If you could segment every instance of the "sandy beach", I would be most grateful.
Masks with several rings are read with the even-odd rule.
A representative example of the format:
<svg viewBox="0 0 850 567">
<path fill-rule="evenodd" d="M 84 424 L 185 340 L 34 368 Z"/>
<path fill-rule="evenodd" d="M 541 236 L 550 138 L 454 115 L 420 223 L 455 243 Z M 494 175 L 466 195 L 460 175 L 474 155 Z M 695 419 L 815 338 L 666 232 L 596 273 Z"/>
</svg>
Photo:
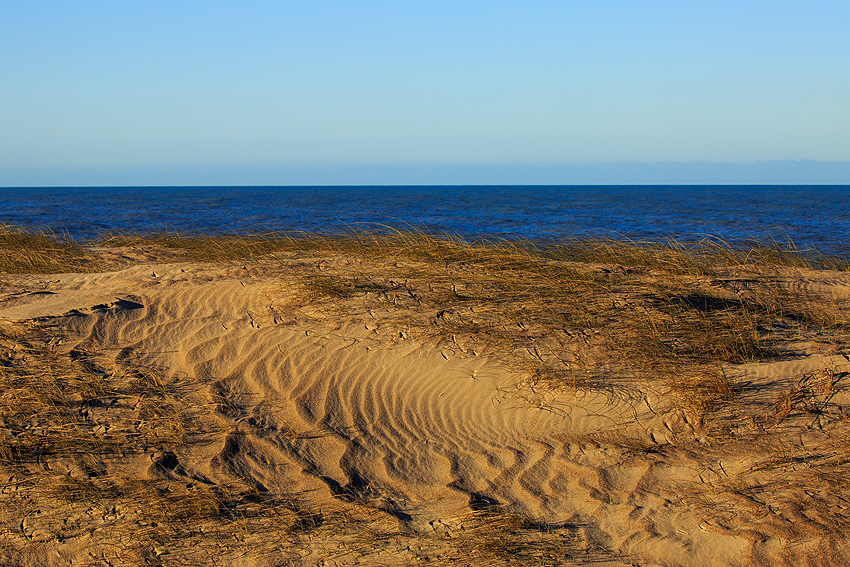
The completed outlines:
<svg viewBox="0 0 850 567">
<path fill-rule="evenodd" d="M 462 257 L 431 259 L 388 246 L 381 255 L 334 250 L 284 250 L 250 258 L 202 261 L 176 248 L 127 242 L 86 250 L 96 268 L 78 273 L 0 273 L 0 563 L 7 565 L 569 565 L 642 566 L 848 565 L 850 513 L 850 272 L 797 265 L 725 264 L 709 271 L 623 257 L 582 262 L 515 258 L 493 265 L 498 251 L 470 250 Z"/>
</svg>

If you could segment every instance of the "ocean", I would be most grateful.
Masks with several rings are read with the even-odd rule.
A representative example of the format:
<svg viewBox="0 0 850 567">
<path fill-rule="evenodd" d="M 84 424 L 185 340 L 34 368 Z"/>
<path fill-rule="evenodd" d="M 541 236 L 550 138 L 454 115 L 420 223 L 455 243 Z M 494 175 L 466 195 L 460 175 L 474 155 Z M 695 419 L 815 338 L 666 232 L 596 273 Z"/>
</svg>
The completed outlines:
<svg viewBox="0 0 850 567">
<path fill-rule="evenodd" d="M 850 256 L 850 186 L 641 186 L 481 186 L 201 187 L 98 187 L 0 188 L 0 224 L 47 229 L 85 242 L 109 232 L 164 231 L 187 233 L 239 233 L 263 231 L 336 231 L 410 227 L 427 231 L 448 232 L 472 239 L 479 237 L 500 237 L 542 240 L 589 236 L 641 240 L 677 239 L 689 241 L 712 235 L 730 242 L 754 239 L 792 242 L 800 249 Z"/>
</svg>

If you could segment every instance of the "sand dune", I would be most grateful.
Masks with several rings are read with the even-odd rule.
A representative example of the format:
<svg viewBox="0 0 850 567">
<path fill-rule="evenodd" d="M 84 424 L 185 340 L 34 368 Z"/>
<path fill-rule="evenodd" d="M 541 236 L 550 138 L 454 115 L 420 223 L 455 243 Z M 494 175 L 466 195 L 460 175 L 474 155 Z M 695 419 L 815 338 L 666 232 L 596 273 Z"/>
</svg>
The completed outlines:
<svg viewBox="0 0 850 567">
<path fill-rule="evenodd" d="M 242 482 L 267 495 L 295 496 L 309 508 L 337 499 L 381 511 L 403 524 L 412 538 L 452 537 L 472 511 L 503 506 L 541 525 L 569 526 L 574 548 L 605 550 L 603 555 L 564 556 L 564 562 L 616 565 L 730 565 L 773 564 L 815 558 L 819 564 L 840 563 L 847 546 L 827 529 L 790 527 L 782 509 L 767 507 L 768 520 L 756 520 L 758 512 L 727 515 L 729 496 L 722 483 L 765 459 L 767 448 L 748 453 L 740 444 L 701 442 L 700 424 L 658 385 L 636 382 L 627 388 L 535 390 L 519 369 L 478 345 L 433 340 L 390 308 L 360 310 L 302 302 L 300 285 L 275 269 L 177 263 L 137 265 L 117 272 L 50 276 L 49 292 L 8 297 L 0 307 L 0 317 L 9 321 L 37 320 L 67 333 L 61 350 L 96 352 L 103 365 L 130 362 L 162 369 L 169 376 L 196 386 L 210 405 L 198 418 L 210 434 L 204 443 L 179 445 L 166 457 L 150 453 L 143 478 L 162 476 L 210 485 Z M 742 388 L 741 403 L 768 412 L 780 391 L 791 391 L 801 375 L 829 368 L 843 376 L 831 386 L 831 405 L 850 409 L 846 356 L 812 355 L 785 362 L 727 367 L 728 377 Z M 816 287 L 840 300 L 848 298 L 848 277 L 801 279 L 794 285 Z M 846 427 L 846 422 L 795 433 L 799 448 L 827 447 L 830 428 Z M 377 548 L 356 560 L 337 557 L 334 564 L 411 562 L 410 553 L 380 556 Z M 310 553 L 292 563 L 319 565 L 328 552 L 317 543 L 301 543 Z M 42 545 L 65 557 L 72 543 Z M 142 461 L 129 459 L 109 466 L 131 468 Z M 262 564 L 270 558 L 246 557 L 245 564 Z"/>
</svg>

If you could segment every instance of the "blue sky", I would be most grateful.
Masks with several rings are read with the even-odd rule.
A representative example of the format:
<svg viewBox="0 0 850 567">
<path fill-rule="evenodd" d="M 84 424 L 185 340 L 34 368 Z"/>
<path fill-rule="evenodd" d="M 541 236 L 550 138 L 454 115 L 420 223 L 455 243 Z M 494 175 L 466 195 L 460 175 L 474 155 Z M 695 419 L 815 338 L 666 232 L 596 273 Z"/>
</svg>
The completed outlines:
<svg viewBox="0 0 850 567">
<path fill-rule="evenodd" d="M 850 2 L 768 1 L 466 1 L 132 2 L 0 0 L 0 173 L 14 171 L 20 180 L 43 171 L 168 171 L 358 167 L 486 166 L 680 162 L 748 163 L 781 160 L 850 161 Z"/>
</svg>

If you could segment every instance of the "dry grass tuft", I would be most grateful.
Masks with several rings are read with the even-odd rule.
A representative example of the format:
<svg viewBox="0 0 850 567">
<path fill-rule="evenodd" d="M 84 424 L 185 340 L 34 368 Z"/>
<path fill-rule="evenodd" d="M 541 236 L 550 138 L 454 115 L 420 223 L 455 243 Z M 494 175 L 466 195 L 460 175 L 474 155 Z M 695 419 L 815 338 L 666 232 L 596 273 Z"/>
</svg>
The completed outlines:
<svg viewBox="0 0 850 567">
<path fill-rule="evenodd" d="M 838 371 L 837 367 L 833 364 L 817 371 L 801 374 L 790 390 L 784 393 L 777 399 L 768 413 L 759 420 L 767 427 L 775 427 L 780 424 L 794 414 L 812 416 L 812 425 L 823 429 L 823 422 L 831 412 L 835 414 L 836 409 L 839 413 L 830 417 L 834 420 L 846 419 L 843 412 L 831 402 L 838 390 L 837 385 L 842 379 L 846 379 L 850 373 Z"/>
<path fill-rule="evenodd" d="M 581 523 L 569 523 L 558 525 L 541 524 L 502 506 L 488 506 L 464 516 L 453 542 L 462 557 L 474 564 L 531 565 L 549 566 L 571 564 L 581 564 L 610 560 L 610 552 L 592 538 Z"/>
<path fill-rule="evenodd" d="M 188 260 L 207 261 L 250 260 L 281 253 L 347 256 L 351 255 L 392 260 L 402 259 L 444 264 L 483 263 L 499 266 L 503 269 L 527 269 L 538 265 L 541 259 L 565 262 L 607 264 L 650 268 L 667 273 L 701 275 L 712 273 L 713 267 L 749 265 L 844 270 L 850 269 L 850 259 L 798 249 L 792 243 L 782 244 L 771 241 L 744 241 L 732 244 L 717 238 L 708 237 L 695 242 L 684 242 L 673 239 L 657 242 L 608 239 L 576 238 L 540 242 L 516 239 L 482 238 L 472 241 L 451 233 L 427 233 L 420 230 L 385 227 L 370 231 L 353 231 L 340 233 L 302 232 L 237 234 L 185 235 L 177 233 L 133 234 L 115 234 L 103 237 L 96 243 L 103 246 L 158 246 L 183 252 Z"/>
<path fill-rule="evenodd" d="M 184 235 L 177 233 L 151 233 L 147 234 L 115 234 L 104 236 L 94 243 L 106 247 L 155 247 L 179 252 L 181 259 L 186 261 L 209 262 L 246 261 L 269 256 L 271 254 L 289 252 L 293 238 L 277 233 L 265 233 L 242 235 L 221 234 L 217 235 Z"/>
<path fill-rule="evenodd" d="M 102 379 L 85 366 L 77 363 L 69 357 L 66 361 L 57 356 L 41 342 L 45 335 L 42 329 L 34 325 L 21 334 L 4 331 L 0 334 L 0 417 L 3 425 L 3 436 L 0 442 L 0 458 L 9 463 L 38 461 L 42 456 L 60 454 L 76 454 L 83 455 L 101 452 L 117 451 L 116 443 L 100 438 L 88 427 L 80 408 L 93 401 L 92 393 L 105 393 Z"/>
<path fill-rule="evenodd" d="M 33 231 L 11 226 L 0 226 L 0 273 L 15 274 L 36 274 L 96 271 L 97 267 L 95 257 L 66 235 L 60 236 L 48 231 Z"/>
</svg>

